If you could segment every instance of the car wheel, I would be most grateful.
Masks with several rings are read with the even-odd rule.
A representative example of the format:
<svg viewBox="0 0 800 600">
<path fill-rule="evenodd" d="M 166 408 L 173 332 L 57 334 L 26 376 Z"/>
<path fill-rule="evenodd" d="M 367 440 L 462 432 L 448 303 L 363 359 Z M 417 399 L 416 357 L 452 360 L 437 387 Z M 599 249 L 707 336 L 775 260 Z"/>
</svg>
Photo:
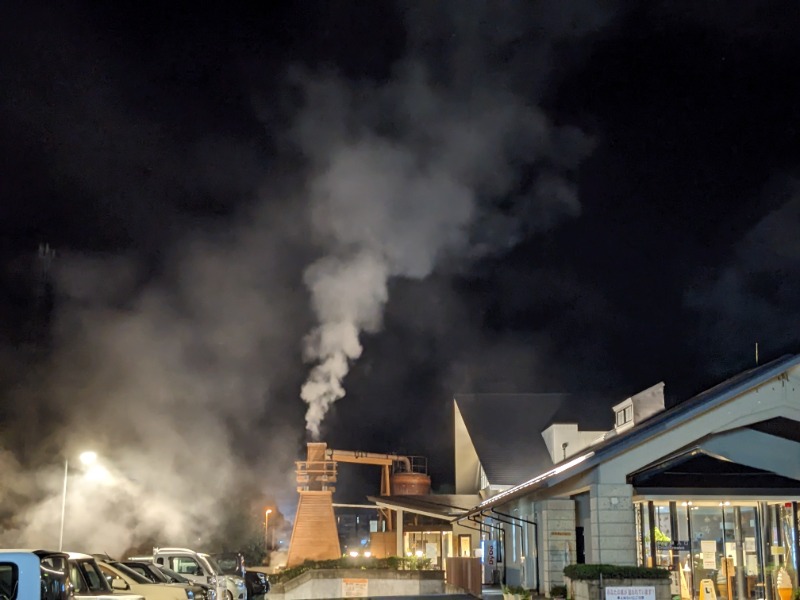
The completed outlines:
<svg viewBox="0 0 800 600">
<path fill-rule="evenodd" d="M 231 591 L 227 589 L 226 594 L 226 600 L 233 600 L 233 595 Z"/>
</svg>

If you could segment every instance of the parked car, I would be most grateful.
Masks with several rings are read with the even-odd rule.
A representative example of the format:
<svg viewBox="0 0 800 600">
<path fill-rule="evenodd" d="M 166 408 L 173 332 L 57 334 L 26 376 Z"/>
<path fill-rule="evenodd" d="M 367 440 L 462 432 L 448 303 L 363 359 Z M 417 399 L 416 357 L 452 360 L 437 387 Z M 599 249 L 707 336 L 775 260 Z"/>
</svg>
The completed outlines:
<svg viewBox="0 0 800 600">
<path fill-rule="evenodd" d="M 207 583 L 216 589 L 217 600 L 247 600 L 247 594 L 246 584 L 242 577 L 235 575 L 226 575 L 211 555 L 184 548 L 154 548 L 153 559 L 156 565 L 164 566 L 176 572 L 187 579 L 200 583 Z"/>
<path fill-rule="evenodd" d="M 27 598 L 41 598 L 41 600 L 67 600 L 72 597 L 72 591 L 68 575 L 68 555 L 64 553 L 49 553 L 45 551 L 17 550 L 0 550 L 0 599 Z M 39 553 L 45 556 L 40 558 Z"/>
<path fill-rule="evenodd" d="M 145 600 L 143 595 L 136 593 L 127 593 L 113 590 L 102 573 L 94 557 L 86 554 L 72 552 L 67 554 L 68 558 L 68 577 L 76 600 L 84 599 L 91 600 Z M 40 551 L 41 564 L 49 569 L 58 570 L 60 558 L 65 553 L 48 553 Z"/>
<path fill-rule="evenodd" d="M 244 578 L 248 594 L 248 598 L 251 600 L 263 598 L 270 590 L 270 584 L 266 574 L 261 572 L 247 570 L 242 553 L 220 553 L 212 555 L 216 560 L 223 572 L 230 575 L 236 575 Z"/>
<path fill-rule="evenodd" d="M 133 561 L 135 560 L 123 561 L 119 561 L 124 565 L 128 567 L 154 583 L 178 583 L 187 585 L 193 592 L 196 600 L 216 600 L 216 592 L 206 583 L 201 583 L 193 582 L 187 579 L 165 567 L 154 564 L 151 557 L 149 561 L 145 560 Z"/>
<path fill-rule="evenodd" d="M 148 600 L 195 600 L 194 593 L 187 585 L 168 583 L 155 583 L 126 566 L 112 560 L 98 560 L 97 565 L 114 590 L 129 591 L 142 594 Z"/>
</svg>

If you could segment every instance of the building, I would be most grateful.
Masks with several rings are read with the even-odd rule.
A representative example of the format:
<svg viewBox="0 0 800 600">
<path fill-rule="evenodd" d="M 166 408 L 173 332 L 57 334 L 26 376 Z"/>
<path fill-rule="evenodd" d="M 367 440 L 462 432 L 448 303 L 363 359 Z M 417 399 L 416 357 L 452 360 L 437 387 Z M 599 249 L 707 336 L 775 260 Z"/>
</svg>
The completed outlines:
<svg viewBox="0 0 800 600">
<path fill-rule="evenodd" d="M 493 465 L 506 459 L 516 475 L 521 474 L 520 452 L 508 447 L 504 454 L 482 454 L 482 440 L 497 430 L 494 421 L 473 421 L 457 397 L 455 403 L 457 463 L 457 488 L 475 480 L 476 455 L 481 502 L 457 518 L 456 522 L 481 522 L 483 544 L 499 544 L 507 582 L 548 593 L 551 585 L 563 583 L 563 566 L 577 562 L 658 566 L 673 571 L 673 594 L 685 600 L 699 597 L 701 580 L 715 582 L 718 596 L 736 600 L 755 599 L 778 600 L 778 580 L 798 586 L 798 504 L 800 487 L 800 355 L 790 355 L 742 373 L 665 411 L 662 384 L 614 403 L 609 419 L 613 426 L 604 432 L 551 422 L 534 434 L 543 421 L 540 414 L 494 412 L 514 429 L 524 421 L 537 445 L 540 437 L 553 463 L 540 451 L 531 455 L 529 473 L 512 484 Z M 467 432 L 475 457 L 462 435 Z M 551 407 L 553 418 L 563 415 Z"/>
</svg>

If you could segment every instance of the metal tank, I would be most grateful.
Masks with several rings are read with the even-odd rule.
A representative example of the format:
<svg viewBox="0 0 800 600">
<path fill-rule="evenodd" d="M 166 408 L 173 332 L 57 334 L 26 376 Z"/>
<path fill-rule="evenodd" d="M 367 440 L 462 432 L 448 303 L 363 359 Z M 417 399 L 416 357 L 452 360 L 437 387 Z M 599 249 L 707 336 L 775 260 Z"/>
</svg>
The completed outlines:
<svg viewBox="0 0 800 600">
<path fill-rule="evenodd" d="M 431 489 L 431 480 L 429 476 L 421 473 L 405 472 L 399 472 L 392 475 L 391 482 L 392 495 L 408 495 L 412 496 L 429 494 Z"/>
</svg>

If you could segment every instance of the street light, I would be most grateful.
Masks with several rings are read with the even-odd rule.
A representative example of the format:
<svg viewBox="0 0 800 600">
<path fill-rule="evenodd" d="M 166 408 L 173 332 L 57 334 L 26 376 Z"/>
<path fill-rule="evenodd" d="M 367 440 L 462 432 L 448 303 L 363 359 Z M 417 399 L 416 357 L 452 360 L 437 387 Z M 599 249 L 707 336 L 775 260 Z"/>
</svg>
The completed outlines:
<svg viewBox="0 0 800 600">
<path fill-rule="evenodd" d="M 272 509 L 266 509 L 265 514 L 265 550 L 269 552 L 269 530 L 268 528 L 269 516 L 272 512 Z"/>
<path fill-rule="evenodd" d="M 69 467 L 69 460 L 65 458 L 65 463 L 62 498 L 59 546 L 58 550 L 62 551 L 63 547 L 63 543 L 65 519 L 66 504 Z M 97 454 L 92 451 L 84 451 L 79 455 L 79 459 L 82 464 L 88 466 L 94 464 L 97 459 Z"/>
</svg>

